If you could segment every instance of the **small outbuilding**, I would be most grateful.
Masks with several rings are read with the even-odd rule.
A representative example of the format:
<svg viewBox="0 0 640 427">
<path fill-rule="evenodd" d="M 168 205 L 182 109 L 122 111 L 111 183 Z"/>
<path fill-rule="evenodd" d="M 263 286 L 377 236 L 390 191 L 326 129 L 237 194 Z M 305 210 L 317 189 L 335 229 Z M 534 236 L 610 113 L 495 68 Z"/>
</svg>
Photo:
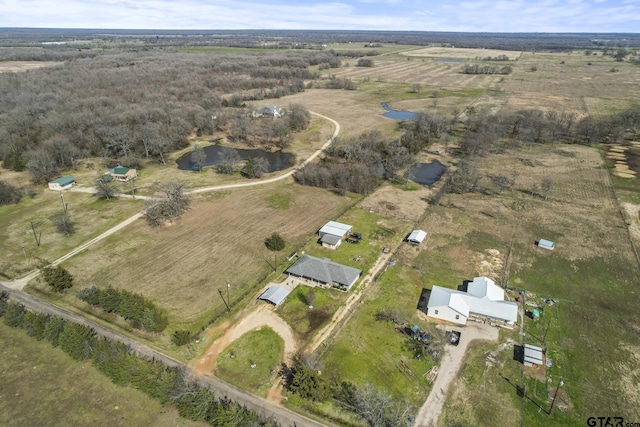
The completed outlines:
<svg viewBox="0 0 640 427">
<path fill-rule="evenodd" d="M 48 187 L 52 190 L 59 191 L 65 190 L 71 188 L 76 182 L 74 176 L 64 176 L 59 178 L 48 183 Z"/>
<path fill-rule="evenodd" d="M 537 242 L 537 246 L 550 250 L 553 250 L 555 247 L 555 242 L 550 241 L 545 239 L 541 239 Z"/>
<path fill-rule="evenodd" d="M 408 235 L 407 240 L 408 242 L 413 245 L 417 245 L 422 244 L 427 235 L 426 231 L 420 230 L 414 230 Z"/>
<path fill-rule="evenodd" d="M 266 301 L 276 306 L 278 305 L 289 295 L 290 291 L 280 287 L 276 286 L 271 286 L 264 292 L 260 295 L 258 299 Z"/>
<path fill-rule="evenodd" d="M 543 363 L 543 351 L 541 347 L 534 346 L 529 344 L 524 344 L 524 360 L 523 362 L 525 366 L 542 365 Z"/>
<path fill-rule="evenodd" d="M 114 180 L 122 182 L 127 182 L 137 177 L 137 170 L 128 168 L 120 165 L 108 170 L 108 174 L 111 175 Z"/>
<path fill-rule="evenodd" d="M 353 228 L 351 225 L 341 223 L 334 221 L 328 221 L 318 232 L 322 246 L 335 250 L 339 247 L 343 239 L 347 237 Z"/>
</svg>

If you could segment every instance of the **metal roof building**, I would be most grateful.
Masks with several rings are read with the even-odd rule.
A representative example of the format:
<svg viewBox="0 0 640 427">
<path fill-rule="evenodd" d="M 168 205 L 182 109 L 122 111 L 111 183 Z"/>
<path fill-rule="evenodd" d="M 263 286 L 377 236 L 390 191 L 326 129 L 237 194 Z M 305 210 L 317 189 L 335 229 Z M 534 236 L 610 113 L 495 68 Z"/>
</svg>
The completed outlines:
<svg viewBox="0 0 640 427">
<path fill-rule="evenodd" d="M 318 233 L 321 238 L 327 234 L 337 236 L 341 238 L 351 231 L 353 227 L 350 225 L 341 223 L 334 221 L 329 221 L 320 229 Z"/>
<path fill-rule="evenodd" d="M 421 230 L 413 230 L 407 239 L 408 242 L 414 244 L 421 244 L 424 240 L 426 238 L 427 234 L 425 231 Z"/>
<path fill-rule="evenodd" d="M 264 292 L 260 295 L 258 299 L 266 301 L 271 303 L 277 306 L 287 297 L 290 291 L 280 287 L 276 286 L 271 286 Z"/>
<path fill-rule="evenodd" d="M 543 351 L 541 347 L 534 346 L 529 344 L 524 344 L 524 362 L 525 366 L 542 365 L 543 363 Z"/>
<path fill-rule="evenodd" d="M 308 255 L 304 255 L 288 268 L 285 272 L 292 275 L 309 279 L 321 283 L 331 285 L 336 285 L 342 289 L 349 290 L 360 276 L 361 270 L 333 262 L 326 258 L 319 258 Z"/>
</svg>

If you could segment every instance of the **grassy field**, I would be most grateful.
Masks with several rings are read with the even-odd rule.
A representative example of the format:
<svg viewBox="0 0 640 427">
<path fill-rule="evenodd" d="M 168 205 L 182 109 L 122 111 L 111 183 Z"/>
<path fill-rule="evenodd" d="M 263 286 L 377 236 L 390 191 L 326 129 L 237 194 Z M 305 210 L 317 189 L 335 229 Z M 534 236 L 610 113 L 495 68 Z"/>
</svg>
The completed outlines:
<svg viewBox="0 0 640 427">
<path fill-rule="evenodd" d="M 2 377 L 0 384 L 0 423 L 4 426 L 58 426 L 62 425 L 127 426 L 204 426 L 206 423 L 196 423 L 180 417 L 175 409 L 163 406 L 157 401 L 134 389 L 115 385 L 89 363 L 78 363 L 58 348 L 52 348 L 46 340 L 38 342 L 23 331 L 11 328 L 0 322 L 0 341 L 4 344 L 0 361 L 0 370 Z"/>
<path fill-rule="evenodd" d="M 633 368 L 638 362 L 634 355 L 640 348 L 636 316 L 638 296 L 635 286 L 639 272 L 617 204 L 609 185 L 608 174 L 596 149 L 587 147 L 527 147 L 482 160 L 481 169 L 486 174 L 517 172 L 515 188 L 497 195 L 487 182 L 488 195 L 446 196 L 442 206 L 431 209 L 423 227 L 432 233 L 429 252 L 413 261 L 426 270 L 435 266 L 436 272 L 425 275 L 424 285 L 442 284 L 455 285 L 461 279 L 483 274 L 505 284 L 508 270 L 509 286 L 524 289 L 539 297 L 553 298 L 558 303 L 544 311 L 550 324 L 545 346 L 554 364 L 541 378 L 521 377 L 522 366 L 513 360 L 513 349 L 503 351 L 495 368 L 487 369 L 486 353 L 498 347 L 487 347 L 472 354 L 459 378 L 443 425 L 481 422 L 485 425 L 504 425 L 505 417 L 488 416 L 494 407 L 504 408 L 514 425 L 523 419 L 526 425 L 578 425 L 594 414 L 618 414 L 630 419 L 637 419 L 637 388 L 629 385 L 638 380 Z M 548 199 L 530 193 L 531 185 L 545 176 L 553 177 L 554 187 Z M 547 409 L 550 405 L 547 390 L 556 386 L 561 376 L 564 382 L 556 408 L 550 416 L 538 412 L 538 405 Z M 501 374 L 519 385 L 525 382 L 535 403 L 527 400 L 522 407 L 513 385 L 499 375 Z M 533 244 L 541 237 L 558 242 L 555 251 L 544 251 Z M 544 336 L 540 325 L 524 325 L 532 336 Z M 509 267 L 503 265 L 513 241 L 513 248 Z M 482 393 L 469 391 L 482 383 Z M 527 342 L 540 345 L 535 339 L 528 338 Z M 443 267 L 447 275 L 436 273 Z M 512 339 L 519 340 L 517 333 Z"/>
<path fill-rule="evenodd" d="M 61 198 L 58 192 L 39 188 L 35 198 L 25 198 L 17 205 L 0 206 L 0 251 L 3 255 L 0 265 L 0 278 L 14 278 L 34 269 L 38 258 L 52 261 L 143 209 L 141 201 L 126 200 L 99 200 L 88 194 L 64 192 L 64 200 L 68 205 L 68 214 L 75 225 L 75 232 L 67 238 L 57 231 L 53 217 L 64 212 Z M 31 225 L 32 222 L 40 241 L 40 247 L 36 242 Z"/>
<path fill-rule="evenodd" d="M 253 291 L 269 273 L 273 257 L 264 246 L 264 239 L 273 232 L 278 232 L 286 239 L 287 247 L 282 253 L 300 246 L 327 220 L 358 200 L 352 196 L 342 197 L 325 190 L 302 187 L 286 182 L 276 184 L 232 191 L 222 191 L 200 196 L 193 202 L 190 209 L 179 221 L 161 228 L 150 227 L 143 219 L 114 235 L 93 246 L 64 264 L 75 277 L 78 288 L 94 285 L 100 287 L 112 286 L 140 293 L 168 311 L 171 324 L 170 328 L 187 327 L 196 330 L 207 323 L 213 316 L 224 311 L 224 305 L 216 290 L 231 282 L 231 304 L 236 304 Z M 80 304 L 73 292 L 58 302 L 73 305 Z M 288 199 L 288 205 L 273 205 L 274 200 Z"/>
<path fill-rule="evenodd" d="M 230 345 L 220 356 L 216 362 L 215 375 L 230 383 L 264 397 L 276 378 L 283 359 L 284 345 L 281 338 L 272 330 L 267 327 L 245 335 Z"/>
</svg>

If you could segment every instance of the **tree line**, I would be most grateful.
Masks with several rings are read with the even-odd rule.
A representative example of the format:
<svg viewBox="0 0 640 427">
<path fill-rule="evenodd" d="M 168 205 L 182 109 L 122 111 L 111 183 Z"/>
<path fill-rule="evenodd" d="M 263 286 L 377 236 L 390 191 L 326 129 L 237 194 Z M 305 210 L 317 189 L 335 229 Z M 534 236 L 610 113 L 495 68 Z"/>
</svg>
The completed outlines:
<svg viewBox="0 0 640 427">
<path fill-rule="evenodd" d="M 213 426 L 248 426 L 277 427 L 278 423 L 273 419 L 260 415 L 225 397 L 219 397 L 211 390 L 188 378 L 183 368 L 169 367 L 157 360 L 149 360 L 139 357 L 127 345 L 97 335 L 93 329 L 87 326 L 67 321 L 57 316 L 46 315 L 27 310 L 23 305 L 9 301 L 7 293 L 3 292 L 0 296 L 0 316 L 7 326 L 23 329 L 28 335 L 40 340 L 46 340 L 54 347 L 58 347 L 77 361 L 87 361 L 118 385 L 133 387 L 160 401 L 164 405 L 169 404 L 175 407 L 181 416 L 196 421 L 203 421 Z"/>
<path fill-rule="evenodd" d="M 141 329 L 154 333 L 159 333 L 165 330 L 168 325 L 168 318 L 165 312 L 154 305 L 153 302 L 145 298 L 139 294 L 120 289 L 116 289 L 110 286 L 104 289 L 99 289 L 94 286 L 83 288 L 79 293 L 78 298 L 94 307 L 98 307 L 108 313 L 114 313 L 129 321 L 134 328 Z"/>
<path fill-rule="evenodd" d="M 463 71 L 464 74 L 510 74 L 512 71 L 512 67 L 507 65 L 507 66 L 490 65 L 476 64 L 465 64 Z"/>
</svg>

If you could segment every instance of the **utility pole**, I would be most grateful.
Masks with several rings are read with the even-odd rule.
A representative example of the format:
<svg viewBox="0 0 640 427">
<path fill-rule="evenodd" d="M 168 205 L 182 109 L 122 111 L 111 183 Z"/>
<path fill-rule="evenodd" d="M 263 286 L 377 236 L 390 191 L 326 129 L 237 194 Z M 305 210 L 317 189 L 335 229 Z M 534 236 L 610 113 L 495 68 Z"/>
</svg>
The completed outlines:
<svg viewBox="0 0 640 427">
<path fill-rule="evenodd" d="M 133 179 L 129 181 L 130 185 L 130 189 L 132 197 L 132 199 L 135 199 L 135 194 L 134 183 L 134 179 Z"/>
<path fill-rule="evenodd" d="M 229 280 L 227 280 L 227 300 L 230 305 L 230 293 L 229 295 L 230 289 L 230 285 L 231 287 Z"/>
<path fill-rule="evenodd" d="M 66 205 L 64 198 L 63 193 L 61 190 L 60 193 L 61 201 L 62 203 L 65 215 L 67 214 L 67 203 Z"/>
<path fill-rule="evenodd" d="M 41 236 L 42 232 L 41 231 L 39 236 L 38 236 L 35 229 L 33 222 L 34 221 L 30 221 L 35 240 L 38 247 L 40 246 Z"/>
<path fill-rule="evenodd" d="M 230 312 L 230 308 L 229 304 L 225 300 L 221 289 L 219 288 L 218 287 L 218 291 L 226 307 L 227 307 L 227 311 Z"/>
</svg>

